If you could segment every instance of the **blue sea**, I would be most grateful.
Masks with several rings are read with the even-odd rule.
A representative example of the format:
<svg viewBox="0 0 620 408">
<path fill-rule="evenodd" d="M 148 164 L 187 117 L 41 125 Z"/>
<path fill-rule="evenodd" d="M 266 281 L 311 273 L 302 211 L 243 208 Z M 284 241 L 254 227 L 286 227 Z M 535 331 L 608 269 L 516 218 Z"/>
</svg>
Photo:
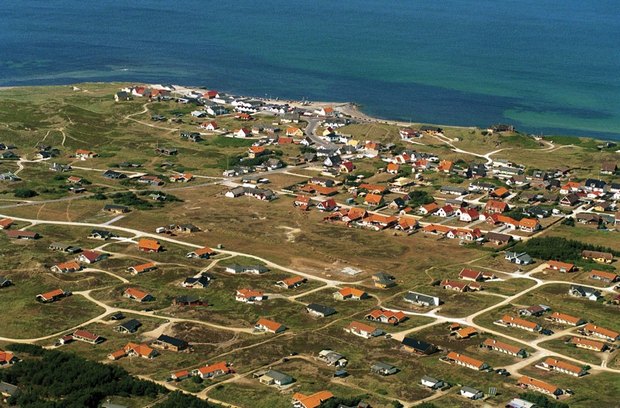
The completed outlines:
<svg viewBox="0 0 620 408">
<path fill-rule="evenodd" d="M 358 103 L 369 114 L 390 119 L 443 124 L 484 126 L 501 121 L 516 124 L 519 129 L 533 133 L 581 135 L 620 139 L 620 2 L 616 0 L 424 0 L 253 1 L 155 0 L 76 1 L 2 0 L 0 4 L 0 86 L 73 83 L 87 81 L 127 81 L 197 85 L 240 94 L 296 99 L 350 101 Z"/>
</svg>

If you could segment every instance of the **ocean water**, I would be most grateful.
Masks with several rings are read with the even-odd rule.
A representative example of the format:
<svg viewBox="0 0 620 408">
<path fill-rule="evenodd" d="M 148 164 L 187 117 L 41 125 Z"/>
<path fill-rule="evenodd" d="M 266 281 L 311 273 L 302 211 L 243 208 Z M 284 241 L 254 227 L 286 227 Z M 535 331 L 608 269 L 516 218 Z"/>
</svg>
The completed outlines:
<svg viewBox="0 0 620 408">
<path fill-rule="evenodd" d="M 501 0 L 383 1 L 357 0 L 322 1 L 238 0 L 234 2 L 141 0 L 128 1 L 4 0 L 0 1 L 0 85 L 66 84 L 82 81 L 134 81 L 197 85 L 240 94 L 298 99 L 348 101 L 359 103 L 365 112 L 380 117 L 430 123 L 485 126 L 496 122 L 509 122 L 526 131 L 534 133 L 584 135 L 620 139 L 620 2 L 616 0 Z"/>
</svg>

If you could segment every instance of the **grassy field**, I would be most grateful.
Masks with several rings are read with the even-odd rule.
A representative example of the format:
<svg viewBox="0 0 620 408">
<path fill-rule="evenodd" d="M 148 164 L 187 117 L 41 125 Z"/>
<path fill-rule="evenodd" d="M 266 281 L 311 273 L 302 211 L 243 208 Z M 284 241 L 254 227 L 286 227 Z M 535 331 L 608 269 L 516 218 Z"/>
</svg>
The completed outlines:
<svg viewBox="0 0 620 408">
<path fill-rule="evenodd" d="M 546 381 L 562 388 L 568 388 L 574 391 L 574 395 L 565 401 L 572 407 L 590 407 L 593 401 L 603 406 L 612 406 L 617 403 L 615 397 L 620 391 L 620 384 L 617 380 L 617 375 L 608 373 L 603 373 L 589 374 L 583 377 L 577 378 L 561 373 L 549 372 L 535 368 L 532 364 L 521 371 L 525 374 Z"/>
<path fill-rule="evenodd" d="M 81 323 L 97 316 L 104 310 L 86 300 L 81 295 L 74 295 L 50 304 L 42 304 L 35 300 L 36 295 L 59 287 L 66 291 L 82 290 L 103 285 L 107 282 L 100 274 L 82 273 L 69 276 L 61 276 L 48 273 L 22 272 L 6 274 L 15 284 L 7 288 L 3 288 L 0 293 L 0 306 L 8 317 L 0 327 L 0 336 L 12 338 L 36 338 L 53 334 L 77 326 Z"/>
<path fill-rule="evenodd" d="M 340 397 L 362 395 L 375 407 L 390 407 L 393 397 L 415 402 L 432 394 L 417 384 L 423 375 L 431 375 L 456 385 L 434 403 L 442 407 L 481 407 L 456 395 L 460 384 L 486 390 L 497 386 L 499 394 L 486 402 L 497 407 L 519 392 L 513 379 L 448 365 L 438 358 L 451 349 L 476 357 L 495 367 L 509 366 L 519 359 L 478 347 L 488 334 L 457 342 L 442 324 L 414 331 L 434 319 L 414 316 L 396 327 L 373 323 L 390 334 L 413 329 L 411 336 L 437 344 L 443 351 L 428 357 L 409 356 L 389 335 L 366 340 L 342 331 L 352 320 L 363 321 L 365 315 L 378 306 L 423 311 L 401 300 L 409 289 L 439 297 L 443 302 L 439 315 L 457 318 L 470 315 L 531 287 L 532 279 L 506 279 L 518 267 L 503 260 L 503 254 L 419 233 L 407 236 L 392 230 L 377 232 L 323 222 L 321 211 L 302 212 L 293 207 L 293 197 L 284 195 L 269 203 L 246 197 L 234 199 L 223 197 L 228 188 L 214 183 L 224 170 L 237 164 L 254 140 L 231 139 L 216 133 L 204 134 L 204 141 L 195 143 L 180 139 L 180 131 L 196 131 L 199 123 L 211 119 L 194 119 L 188 114 L 196 107 L 167 102 L 149 102 L 140 99 L 116 104 L 111 96 L 123 84 L 80 84 L 81 92 L 67 87 L 0 89 L 0 123 L 4 124 L 1 143 L 16 144 L 18 155 L 33 160 L 39 142 L 59 149 L 59 155 L 49 161 L 24 163 L 20 183 L 0 183 L 0 206 L 16 204 L 15 189 L 35 190 L 31 205 L 1 208 L 3 214 L 34 219 L 105 223 L 116 217 L 101 210 L 115 192 L 158 190 L 180 199 L 144 211 L 133 208 L 113 225 L 151 232 L 161 225 L 193 223 L 201 232 L 171 236 L 180 241 L 249 254 L 245 256 L 216 255 L 217 264 L 208 271 L 214 278 L 207 289 L 185 289 L 179 282 L 209 267 L 214 260 L 186 259 L 190 247 L 162 241 L 166 251 L 150 255 L 139 251 L 134 243 L 88 240 L 89 228 L 20 223 L 14 227 L 37 231 L 43 238 L 32 242 L 10 241 L 0 233 L 0 275 L 10 277 L 16 286 L 0 289 L 0 306 L 10 318 L 0 328 L 0 336 L 24 338 L 46 336 L 69 329 L 97 316 L 102 310 L 78 294 L 49 305 L 34 302 L 36 294 L 59 287 L 70 291 L 92 290 L 91 296 L 112 306 L 137 311 L 153 308 L 155 316 L 127 315 L 144 323 L 137 333 L 124 336 L 114 331 L 115 324 L 104 320 L 85 327 L 107 339 L 97 346 L 76 342 L 62 349 L 126 368 L 129 372 L 163 380 L 173 371 L 225 360 L 242 376 L 231 382 L 180 382 L 180 388 L 195 393 L 215 383 L 208 396 L 246 407 L 289 407 L 292 391 L 309 393 L 327 388 Z M 598 151 L 593 140 L 554 138 L 555 148 L 520 134 L 485 135 L 478 129 L 447 127 L 444 133 L 455 147 L 480 154 L 502 149 L 493 158 L 507 158 L 531 168 L 551 168 L 571 164 L 575 180 L 597 175 L 601 161 L 615 158 L 609 150 Z M 528 341 L 539 337 L 519 329 L 504 329 L 491 323 L 506 313 L 516 315 L 518 308 L 543 303 L 558 311 L 578 316 L 614 330 L 620 329 L 612 307 L 567 296 L 567 285 L 547 285 L 477 318 L 477 323 Z M 370 300 L 341 302 L 332 298 L 336 289 L 313 279 L 293 291 L 275 287 L 275 282 L 294 275 L 276 267 L 262 275 L 225 273 L 224 266 L 264 264 L 252 255 L 319 277 L 346 282 L 371 294 Z M 401 142 L 396 125 L 379 123 L 350 125 L 341 130 L 360 140 L 373 140 L 435 154 L 463 165 L 481 160 L 454 151 L 444 140 L 427 134 L 415 145 Z M 51 242 L 61 242 L 89 249 L 101 247 L 113 256 L 92 266 L 130 280 L 127 284 L 105 273 L 51 274 L 49 266 L 75 257 L 47 250 Z M 105 356 L 128 342 L 147 342 L 163 333 L 190 341 L 193 353 L 164 352 L 152 361 L 128 358 L 111 363 Z M 139 163 L 142 167 L 128 170 L 167 177 L 176 172 L 191 172 L 200 177 L 189 183 L 149 187 L 134 182 L 105 179 L 101 173 L 124 162 Z M 617 375 L 597 374 L 578 380 L 551 375 L 549 380 L 576 390 L 569 404 L 582 407 L 604 389 L 618 393 Z M 482 293 L 458 293 L 435 286 L 441 279 L 456 279 L 463 267 L 495 272 L 501 280 L 484 283 Z M 620 249 L 612 232 L 554 225 L 543 234 L 570 238 Z M 265 386 L 250 377 L 253 370 L 272 366 L 297 378 L 296 384 L 285 392 Z M 274 320 L 289 328 L 282 334 L 254 335 L 210 327 L 200 322 L 250 329 L 261 316 Z M 349 358 L 349 378 L 335 381 L 332 368 L 313 359 L 318 352 L 329 347 Z M 356 174 L 366 174 L 365 182 L 386 184 L 393 176 L 375 171 L 386 166 L 380 157 L 356 161 Z M 296 175 L 273 172 L 262 174 L 271 180 L 265 187 L 279 190 L 320 172 L 295 168 Z M 428 185 L 414 188 L 436 194 L 435 186 L 469 184 L 469 180 L 428 171 L 423 174 Z M 221 129 L 272 125 L 278 118 L 259 114 L 254 122 L 242 122 L 229 115 L 216 118 Z M 541 345 L 598 364 L 602 356 L 570 347 L 558 339 Z M 233 294 L 242 287 L 264 291 L 269 299 L 255 306 L 235 301 Z M 337 314 L 323 319 L 311 318 L 304 310 L 309 302 L 335 307 Z M 137 287 L 154 295 L 154 302 L 138 303 L 121 296 L 126 287 Z M 379 377 L 368 370 L 375 361 L 391 362 L 401 370 L 395 376 Z M 70 197 L 66 178 L 69 174 L 87 179 L 86 194 Z M 370 277 L 380 270 L 395 276 L 397 286 L 387 289 L 375 288 Z M 175 297 L 184 295 L 200 296 L 209 306 L 181 307 L 171 305 Z M 158 269 L 135 277 L 129 274 L 126 267 L 149 261 L 157 261 Z M 272 146 L 282 160 L 289 162 L 301 152 L 298 145 Z M 72 157 L 76 149 L 96 150 L 98 157 L 81 161 Z M 182 122 L 152 122 L 152 113 L 170 117 L 180 111 Z M 73 165 L 73 171 L 60 174 L 48 170 L 52 162 Z M 592 284 L 583 273 L 566 276 L 546 275 L 545 279 L 571 279 Z M 177 156 L 159 156 L 156 147 L 177 147 Z M 17 161 L 1 161 L 0 172 L 17 170 Z M 353 196 L 342 189 L 335 198 L 341 203 Z M 531 318 L 547 328 L 564 329 L 538 318 Z M 135 406 L 152 402 L 119 400 L 114 402 Z M 194 322 L 170 323 L 169 318 L 190 319 Z M 526 368 L 535 377 L 544 378 L 538 369 Z M 612 356 L 608 366 L 617 368 L 619 359 Z M 359 270 L 355 276 L 344 273 L 345 267 Z M 429 216 L 425 221 L 446 221 Z M 391 215 L 396 212 L 385 208 L 382 213 Z M 49 345 L 55 338 L 38 342 Z M 66 200 L 41 203 L 52 198 Z M 386 201 L 398 196 L 390 192 Z M 537 265 L 522 268 L 527 272 Z"/>
</svg>

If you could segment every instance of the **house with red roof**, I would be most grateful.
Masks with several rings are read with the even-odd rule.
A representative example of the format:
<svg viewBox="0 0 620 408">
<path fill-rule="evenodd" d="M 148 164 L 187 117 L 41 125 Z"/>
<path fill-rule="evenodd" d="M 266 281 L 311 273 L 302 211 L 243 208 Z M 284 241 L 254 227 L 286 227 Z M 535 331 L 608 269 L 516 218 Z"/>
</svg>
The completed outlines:
<svg viewBox="0 0 620 408">
<path fill-rule="evenodd" d="M 0 219 L 0 229 L 8 229 L 12 226 L 14 222 L 12 219 L 8 218 L 2 218 L 4 219 Z"/>
<path fill-rule="evenodd" d="M 56 289 L 42 294 L 38 294 L 36 297 L 37 300 L 43 303 L 50 303 L 55 301 L 68 295 L 70 293 L 68 293 L 61 289 Z"/>
<path fill-rule="evenodd" d="M 291 289 L 299 287 L 301 285 L 307 281 L 307 279 L 303 277 L 299 276 L 292 276 L 294 277 L 287 278 L 277 282 L 276 283 L 277 286 L 287 289 Z"/>
<path fill-rule="evenodd" d="M 366 205 L 369 207 L 377 207 L 383 204 L 384 202 L 383 196 L 379 194 L 375 194 L 369 193 L 364 198 L 364 205 Z"/>
<path fill-rule="evenodd" d="M 459 221 L 470 223 L 471 222 L 478 220 L 480 216 L 477 210 L 472 208 L 469 209 L 467 208 L 463 209 L 460 209 L 459 213 Z"/>
<path fill-rule="evenodd" d="M 131 288 L 127 288 L 123 293 L 123 296 L 132 300 L 134 300 L 138 302 L 145 302 L 150 301 L 154 299 L 152 295 L 139 289 L 130 287 Z"/>
<path fill-rule="evenodd" d="M 74 261 L 67 261 L 69 262 L 60 263 L 55 265 L 51 267 L 52 272 L 63 273 L 68 273 L 75 272 L 81 270 L 81 266 L 78 262 Z"/>
<path fill-rule="evenodd" d="M 525 389 L 536 391 L 550 396 L 556 399 L 563 394 L 563 390 L 554 385 L 545 382 L 525 375 L 519 378 L 517 385 Z"/>
<path fill-rule="evenodd" d="M 219 127 L 217 123 L 218 122 L 212 121 L 208 122 L 206 122 L 202 123 L 200 127 L 203 129 L 210 131 L 214 131 L 218 129 Z"/>
<path fill-rule="evenodd" d="M 200 377 L 202 379 L 208 379 L 215 378 L 233 373 L 232 367 L 231 369 L 228 363 L 224 361 L 216 363 L 202 367 L 192 370 L 192 375 Z"/>
<path fill-rule="evenodd" d="M 360 300 L 368 298 L 368 294 L 362 290 L 350 287 L 345 287 L 334 293 L 334 298 L 338 300 Z"/>
<path fill-rule="evenodd" d="M 468 283 L 457 281 L 450 280 L 446 279 L 441 282 L 440 286 L 445 289 L 450 290 L 461 292 L 477 291 L 482 289 L 482 286 L 476 282 Z"/>
<path fill-rule="evenodd" d="M 540 229 L 541 228 L 541 224 L 539 223 L 538 219 L 534 218 L 522 218 L 519 222 L 519 228 L 521 231 L 530 232 L 534 232 Z"/>
<path fill-rule="evenodd" d="M 10 352 L 4 351 L 0 349 L 0 366 L 10 365 L 15 363 L 19 361 L 19 360 L 14 354 Z"/>
<path fill-rule="evenodd" d="M 332 211 L 338 208 L 338 206 L 335 200 L 331 198 L 330 199 L 324 200 L 317 204 L 317 208 L 321 211 Z"/>
<path fill-rule="evenodd" d="M 318 408 L 325 402 L 335 397 L 331 392 L 327 391 L 320 391 L 310 395 L 306 395 L 298 392 L 293 394 L 292 401 L 294 408 Z"/>
<path fill-rule="evenodd" d="M 498 324 L 509 327 L 516 328 L 532 332 L 537 332 L 541 330 L 541 328 L 539 324 L 535 322 L 530 321 L 517 317 L 511 316 L 506 314 L 497 322 Z"/>
<path fill-rule="evenodd" d="M 192 376 L 188 370 L 182 370 L 171 374 L 170 379 L 171 379 L 175 381 L 181 381 L 190 377 Z"/>
<path fill-rule="evenodd" d="M 488 349 L 496 351 L 510 355 L 516 357 L 523 358 L 527 357 L 527 352 L 523 348 L 516 346 L 511 345 L 501 341 L 495 339 L 487 338 L 482 344 L 482 346 Z"/>
<path fill-rule="evenodd" d="M 566 314 L 555 311 L 545 319 L 560 324 L 564 324 L 572 326 L 579 326 L 585 324 L 586 322 L 584 319 Z"/>
<path fill-rule="evenodd" d="M 553 371 L 578 377 L 580 377 L 587 374 L 587 370 L 583 366 L 579 366 L 565 361 L 550 357 L 535 366 L 544 370 Z"/>
<path fill-rule="evenodd" d="M 438 204 L 434 202 L 420 206 L 419 211 L 420 214 L 425 215 L 432 214 L 436 212 L 439 208 Z"/>
<path fill-rule="evenodd" d="M 75 153 L 75 157 L 83 160 L 87 158 L 92 158 L 97 157 L 97 153 L 95 153 L 95 152 L 83 149 L 77 149 Z"/>
<path fill-rule="evenodd" d="M 163 250 L 163 248 L 160 243 L 156 240 L 147 238 L 141 238 L 138 243 L 138 248 L 140 251 L 147 252 L 159 252 Z"/>
<path fill-rule="evenodd" d="M 382 335 L 383 331 L 371 326 L 364 323 L 353 321 L 348 326 L 344 328 L 344 331 L 363 338 L 368 339 L 372 337 L 376 337 Z"/>
<path fill-rule="evenodd" d="M 598 326 L 592 323 L 589 323 L 584 326 L 582 330 L 585 335 L 590 336 L 599 337 L 599 338 L 613 342 L 620 339 L 620 333 L 609 329 Z"/>
<path fill-rule="evenodd" d="M 260 318 L 255 325 L 255 330 L 276 334 L 285 331 L 286 327 L 283 325 L 274 321 L 264 318 Z"/>
<path fill-rule="evenodd" d="M 354 163 L 348 160 L 346 161 L 344 161 L 340 164 L 339 169 L 341 173 L 350 173 L 354 171 L 355 170 L 355 166 Z"/>
<path fill-rule="evenodd" d="M 366 315 L 365 319 L 376 322 L 388 324 L 397 325 L 408 318 L 402 311 L 393 312 L 389 310 L 381 309 L 375 309 Z"/>
<path fill-rule="evenodd" d="M 159 354 L 157 351 L 146 344 L 138 344 L 130 342 L 121 349 L 112 353 L 108 355 L 108 358 L 112 360 L 117 360 L 126 356 L 133 357 L 138 357 L 146 359 L 151 359 L 155 357 Z"/>
<path fill-rule="evenodd" d="M 247 128 L 242 128 L 238 129 L 235 129 L 233 133 L 233 136 L 236 138 L 246 138 L 250 136 L 251 134 L 251 130 Z"/>
<path fill-rule="evenodd" d="M 593 351 L 600 352 L 607 350 L 609 347 L 604 342 L 596 341 L 580 337 L 573 336 L 570 341 L 571 344 L 575 345 L 575 347 Z"/>
<path fill-rule="evenodd" d="M 451 363 L 479 371 L 485 369 L 489 365 L 482 361 L 459 353 L 452 351 L 447 354 L 446 359 Z"/>
<path fill-rule="evenodd" d="M 154 270 L 157 268 L 156 264 L 153 262 L 150 262 L 146 263 L 133 266 L 128 267 L 128 272 L 132 273 L 132 274 L 136 275 Z"/>
<path fill-rule="evenodd" d="M 609 284 L 612 283 L 616 282 L 619 280 L 619 276 L 617 274 L 610 272 L 596 270 L 592 270 L 589 275 L 588 277 L 591 279 L 601 281 Z"/>
<path fill-rule="evenodd" d="M 478 281 L 482 281 L 490 279 L 494 279 L 497 277 L 493 273 L 484 271 L 479 271 L 467 268 L 463 268 L 459 274 L 459 278 L 463 280 L 467 280 L 475 282 Z"/>
<path fill-rule="evenodd" d="M 363 218 L 359 223 L 360 226 L 371 229 L 376 231 L 388 228 L 396 224 L 398 220 L 398 218 L 394 216 L 390 216 L 379 214 L 372 213 Z"/>
<path fill-rule="evenodd" d="M 509 206 L 506 202 L 494 200 L 488 200 L 486 204 L 485 203 L 485 208 L 484 210 L 486 213 L 493 214 L 503 213 L 509 210 Z"/>
<path fill-rule="evenodd" d="M 73 340 L 85 342 L 91 344 L 97 344 L 103 342 L 104 340 L 103 338 L 91 332 L 81 329 L 79 329 L 72 333 Z"/>
<path fill-rule="evenodd" d="M 208 247 L 201 247 L 203 248 L 194 249 L 196 250 L 187 253 L 185 257 L 189 258 L 208 259 L 213 256 L 216 255 L 216 251 Z"/>
<path fill-rule="evenodd" d="M 551 261 L 547 261 L 548 270 L 549 269 L 565 273 L 575 272 L 575 265 L 570 263 L 566 263 L 558 261 L 550 260 Z"/>
<path fill-rule="evenodd" d="M 437 210 L 435 214 L 440 217 L 450 217 L 454 215 L 455 209 L 450 205 L 445 205 Z"/>
<path fill-rule="evenodd" d="M 235 300 L 245 303 L 253 303 L 260 302 L 266 299 L 266 296 L 264 296 L 263 292 L 250 289 L 245 288 L 236 290 Z"/>
<path fill-rule="evenodd" d="M 92 264 L 100 261 L 105 259 L 110 255 L 103 253 L 98 252 L 96 251 L 86 250 L 79 254 L 78 257 L 75 259 L 79 262 L 88 264 Z"/>
<path fill-rule="evenodd" d="M 398 173 L 400 169 L 400 165 L 396 163 L 389 163 L 386 168 L 386 172 L 390 174 L 398 174 Z"/>
</svg>

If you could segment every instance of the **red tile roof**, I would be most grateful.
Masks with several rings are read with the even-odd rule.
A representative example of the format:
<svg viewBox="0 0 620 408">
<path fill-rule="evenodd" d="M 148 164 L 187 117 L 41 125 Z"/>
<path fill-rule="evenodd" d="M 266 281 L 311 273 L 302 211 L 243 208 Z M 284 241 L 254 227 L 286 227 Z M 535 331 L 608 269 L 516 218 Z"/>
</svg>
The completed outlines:
<svg viewBox="0 0 620 408">
<path fill-rule="evenodd" d="M 263 318 L 261 318 L 257 321 L 256 326 L 261 326 L 266 328 L 267 330 L 275 333 L 283 327 L 281 324 L 271 320 Z"/>
</svg>

